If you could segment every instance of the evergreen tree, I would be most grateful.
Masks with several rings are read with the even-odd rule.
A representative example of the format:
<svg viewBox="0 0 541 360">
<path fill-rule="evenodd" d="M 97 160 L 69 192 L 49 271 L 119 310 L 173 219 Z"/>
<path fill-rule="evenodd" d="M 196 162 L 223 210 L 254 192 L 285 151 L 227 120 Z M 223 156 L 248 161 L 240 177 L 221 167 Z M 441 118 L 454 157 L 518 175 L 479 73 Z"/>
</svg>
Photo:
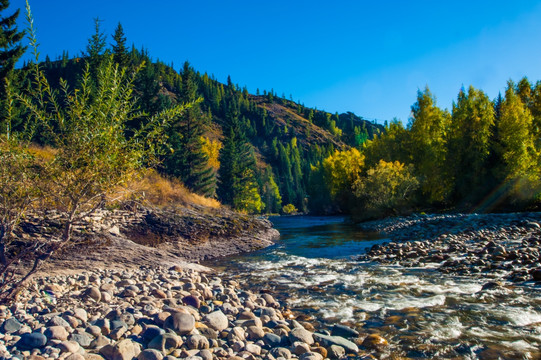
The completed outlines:
<svg viewBox="0 0 541 360">
<path fill-rule="evenodd" d="M 487 190 L 487 162 L 490 152 L 490 141 L 494 119 L 494 111 L 493 104 L 485 93 L 470 86 L 467 93 L 462 89 L 458 96 L 457 102 L 453 106 L 452 119 L 448 136 L 447 169 L 450 178 L 454 185 L 454 196 L 455 200 L 469 199 L 475 201 L 483 197 Z"/>
<path fill-rule="evenodd" d="M 446 135 L 450 119 L 449 113 L 436 106 L 435 100 L 428 87 L 422 92 L 418 91 L 417 101 L 412 107 L 412 115 L 411 122 L 409 126 L 409 147 L 411 160 L 421 181 L 421 190 L 426 199 L 429 204 L 440 203 L 446 200 L 449 190 L 450 184 L 444 174 L 444 170 L 446 153 Z"/>
<path fill-rule="evenodd" d="M 112 37 L 115 42 L 116 43 L 112 44 L 113 56 L 114 61 L 121 67 L 125 67 L 128 66 L 129 60 L 129 55 L 126 48 L 126 38 L 121 23 L 119 22 Z"/>
<path fill-rule="evenodd" d="M 8 119 L 7 108 L 9 106 L 7 103 L 6 88 L 8 81 L 12 83 L 12 87 L 18 85 L 13 83 L 13 70 L 16 63 L 23 54 L 27 48 L 20 44 L 25 32 L 19 32 L 16 25 L 16 22 L 19 15 L 20 9 L 17 9 L 13 14 L 0 17 L 0 133 L 6 131 L 8 125 L 4 123 L 4 119 Z M 0 12 L 5 11 L 9 6 L 9 0 L 0 0 Z M 12 123 L 10 126 L 16 125 Z"/>
<path fill-rule="evenodd" d="M 216 183 L 214 172 L 208 163 L 208 158 L 203 149 L 202 137 L 207 121 L 198 104 L 195 104 L 183 114 L 172 128 L 172 132 L 169 145 L 174 152 L 165 160 L 165 166 L 166 172 L 182 180 L 185 185 L 191 190 L 199 194 L 207 196 L 214 196 Z M 194 73 L 188 62 L 185 62 L 182 74 L 182 84 L 180 96 L 183 102 L 190 103 L 197 101 L 197 87 L 194 81 Z"/>
<path fill-rule="evenodd" d="M 106 38 L 105 34 L 101 31 L 100 26 L 102 20 L 95 18 L 94 21 L 94 34 L 88 39 L 88 43 L 86 49 L 87 50 L 86 55 L 90 64 L 91 73 L 95 79 L 96 78 L 98 69 L 101 63 L 102 57 L 105 51 L 106 45 Z"/>
<path fill-rule="evenodd" d="M 260 212 L 263 206 L 255 178 L 255 168 L 256 163 L 254 151 L 247 139 L 243 128 L 239 118 L 239 112 L 238 105 L 232 97 L 232 91 L 234 91 L 234 87 L 229 81 L 228 92 L 228 97 L 224 127 L 225 139 L 220 154 L 220 168 L 218 173 L 219 177 L 218 198 L 224 203 L 230 205 L 239 210 L 255 213 Z"/>
<path fill-rule="evenodd" d="M 496 176 L 506 183 L 511 202 L 519 202 L 528 198 L 538 185 L 540 176 L 538 165 L 538 155 L 535 148 L 534 141 L 531 131 L 533 122 L 533 118 L 528 108 L 524 105 L 516 91 L 513 81 L 509 81 L 505 94 L 505 99 L 502 104 L 501 111 L 501 117 L 497 124 L 498 137 L 497 139 L 496 150 L 503 161 L 496 169 Z"/>
</svg>

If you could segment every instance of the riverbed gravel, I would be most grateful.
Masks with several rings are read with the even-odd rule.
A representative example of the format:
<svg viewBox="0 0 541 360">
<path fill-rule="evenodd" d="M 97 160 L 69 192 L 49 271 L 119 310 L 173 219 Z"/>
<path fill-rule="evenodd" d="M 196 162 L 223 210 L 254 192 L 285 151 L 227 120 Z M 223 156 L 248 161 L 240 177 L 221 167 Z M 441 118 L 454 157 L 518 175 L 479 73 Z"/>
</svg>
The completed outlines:
<svg viewBox="0 0 541 360">
<path fill-rule="evenodd" d="M 397 264 L 408 267 L 434 266 L 441 272 L 469 276 L 481 276 L 493 281 L 506 280 L 516 282 L 541 281 L 541 213 L 511 213 L 509 214 L 458 214 L 426 215 L 392 218 L 362 224 L 363 229 L 379 232 L 389 237 L 391 241 L 380 245 L 375 245 L 364 255 L 360 256 L 360 260 L 374 261 L 385 264 Z M 487 283 L 487 286 L 493 286 L 498 283 Z"/>
<path fill-rule="evenodd" d="M 41 277 L 34 280 L 13 305 L 0 307 L 0 359 L 88 359 L 125 360 L 129 359 L 148 360 L 169 360 L 181 358 L 194 360 L 231 359 L 265 359 L 269 360 L 341 358 L 370 359 L 370 354 L 386 344 L 386 340 L 377 338 L 360 338 L 356 330 L 343 325 L 338 332 L 323 328 L 317 329 L 284 307 L 269 292 L 253 293 L 232 280 L 223 280 L 215 275 L 177 267 L 169 268 L 146 268 L 135 270 L 91 270 L 79 273 Z"/>
</svg>

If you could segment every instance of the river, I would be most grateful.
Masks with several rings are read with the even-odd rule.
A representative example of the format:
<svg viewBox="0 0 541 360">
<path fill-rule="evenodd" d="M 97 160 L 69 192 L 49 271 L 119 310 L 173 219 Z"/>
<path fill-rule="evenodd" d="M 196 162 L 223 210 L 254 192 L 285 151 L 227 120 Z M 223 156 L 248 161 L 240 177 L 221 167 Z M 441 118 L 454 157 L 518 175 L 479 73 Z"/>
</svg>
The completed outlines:
<svg viewBox="0 0 541 360">
<path fill-rule="evenodd" d="M 406 268 L 395 265 L 389 266 L 357 261 L 356 257 L 372 245 L 387 240 L 376 234 L 364 233 L 341 217 L 283 216 L 270 219 L 281 234 L 281 239 L 274 246 L 249 254 L 221 259 L 208 264 L 223 272 L 222 276 L 234 279 L 254 290 L 270 290 L 284 304 L 291 309 L 303 314 L 319 327 L 339 323 L 353 327 L 363 334 L 377 333 L 387 339 L 390 345 L 385 352 L 373 354 L 380 358 L 393 358 L 400 356 L 415 359 L 447 358 L 460 359 L 541 359 L 541 299 L 538 286 L 506 284 L 483 290 L 487 280 L 442 274 L 431 267 Z"/>
</svg>

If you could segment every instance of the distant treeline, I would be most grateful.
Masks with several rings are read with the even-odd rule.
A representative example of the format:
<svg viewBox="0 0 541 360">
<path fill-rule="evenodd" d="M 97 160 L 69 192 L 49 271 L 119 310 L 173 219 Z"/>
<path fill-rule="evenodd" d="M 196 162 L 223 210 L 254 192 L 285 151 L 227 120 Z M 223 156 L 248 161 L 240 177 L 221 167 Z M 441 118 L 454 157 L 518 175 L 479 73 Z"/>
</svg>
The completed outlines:
<svg viewBox="0 0 541 360">
<path fill-rule="evenodd" d="M 271 90 L 249 94 L 247 89 L 234 84 L 229 77 L 225 84 L 206 74 L 198 73 L 186 61 L 180 72 L 158 60 L 154 61 L 146 50 L 126 47 L 127 38 L 120 22 L 109 39 L 100 29 L 100 21 L 96 19 L 95 29 L 84 52 L 72 57 L 67 52 L 53 61 L 47 56 L 40 66 L 54 90 L 59 91 L 65 86 L 73 88 L 80 84 L 87 65 L 91 76 L 96 76 L 110 59 L 127 73 L 135 73 L 134 94 L 137 100 L 137 112 L 131 115 L 123 134 L 128 139 L 146 124 L 148 116 L 184 103 L 193 104 L 172 122 L 166 129 L 159 170 L 162 174 L 179 179 L 195 193 L 216 198 L 235 209 L 251 213 L 290 213 L 294 212 L 331 213 L 350 213 L 361 219 L 418 210 L 455 208 L 489 210 L 505 208 L 522 209 L 539 205 L 541 97 L 541 83 L 533 85 L 524 78 L 516 85 L 510 81 L 505 94 L 492 101 L 482 91 L 472 88 L 461 90 L 451 112 L 438 108 L 429 89 L 419 92 L 408 126 L 396 120 L 382 127 L 351 113 L 333 114 L 306 107 Z M 20 38 L 3 39 L 4 51 L 1 55 L 11 60 L 0 67 L 3 84 L 7 78 L 11 86 L 23 92 L 31 86 L 31 62 L 14 71 L 12 66 L 24 51 Z M 1 111 L 10 113 L 11 123 L 0 122 L 0 133 L 24 131 L 29 111 L 9 105 L 3 90 Z M 36 131 L 33 141 L 41 145 L 52 145 L 47 131 Z"/>
</svg>

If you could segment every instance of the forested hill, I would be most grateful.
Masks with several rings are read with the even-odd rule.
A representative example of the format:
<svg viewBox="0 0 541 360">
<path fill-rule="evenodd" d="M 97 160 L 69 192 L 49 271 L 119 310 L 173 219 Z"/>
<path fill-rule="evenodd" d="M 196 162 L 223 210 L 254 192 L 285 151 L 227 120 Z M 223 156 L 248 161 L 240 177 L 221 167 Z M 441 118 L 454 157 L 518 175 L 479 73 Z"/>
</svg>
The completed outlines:
<svg viewBox="0 0 541 360">
<path fill-rule="evenodd" d="M 250 213 L 283 213 L 298 211 L 330 212 L 341 210 L 330 201 L 329 190 L 322 192 L 321 163 L 333 153 L 353 147 L 360 149 L 364 142 L 383 131 L 383 126 L 375 124 L 351 113 L 335 114 L 307 107 L 277 94 L 272 90 L 252 94 L 229 79 L 226 83 L 221 83 L 212 76 L 195 71 L 187 61 L 178 72 L 174 67 L 152 59 L 145 50 L 128 49 L 117 43 L 117 47 L 90 55 L 90 51 L 81 57 L 71 57 L 66 53 L 59 59 L 52 61 L 47 57 L 42 66 L 53 86 L 58 86 L 63 78 L 72 89 L 76 87 L 88 62 L 91 73 L 109 55 L 122 67 L 130 71 L 139 71 L 135 79 L 136 96 L 140 110 L 149 113 L 154 113 L 178 103 L 187 103 L 201 99 L 168 129 L 168 149 L 164 154 L 160 171 L 170 176 L 178 178 L 195 193 L 216 197 L 223 203 Z M 136 120 L 131 124 L 134 128 L 141 125 Z M 38 139 L 45 144 L 48 139 Z M 90 38 L 89 47 L 94 46 Z"/>
</svg>

